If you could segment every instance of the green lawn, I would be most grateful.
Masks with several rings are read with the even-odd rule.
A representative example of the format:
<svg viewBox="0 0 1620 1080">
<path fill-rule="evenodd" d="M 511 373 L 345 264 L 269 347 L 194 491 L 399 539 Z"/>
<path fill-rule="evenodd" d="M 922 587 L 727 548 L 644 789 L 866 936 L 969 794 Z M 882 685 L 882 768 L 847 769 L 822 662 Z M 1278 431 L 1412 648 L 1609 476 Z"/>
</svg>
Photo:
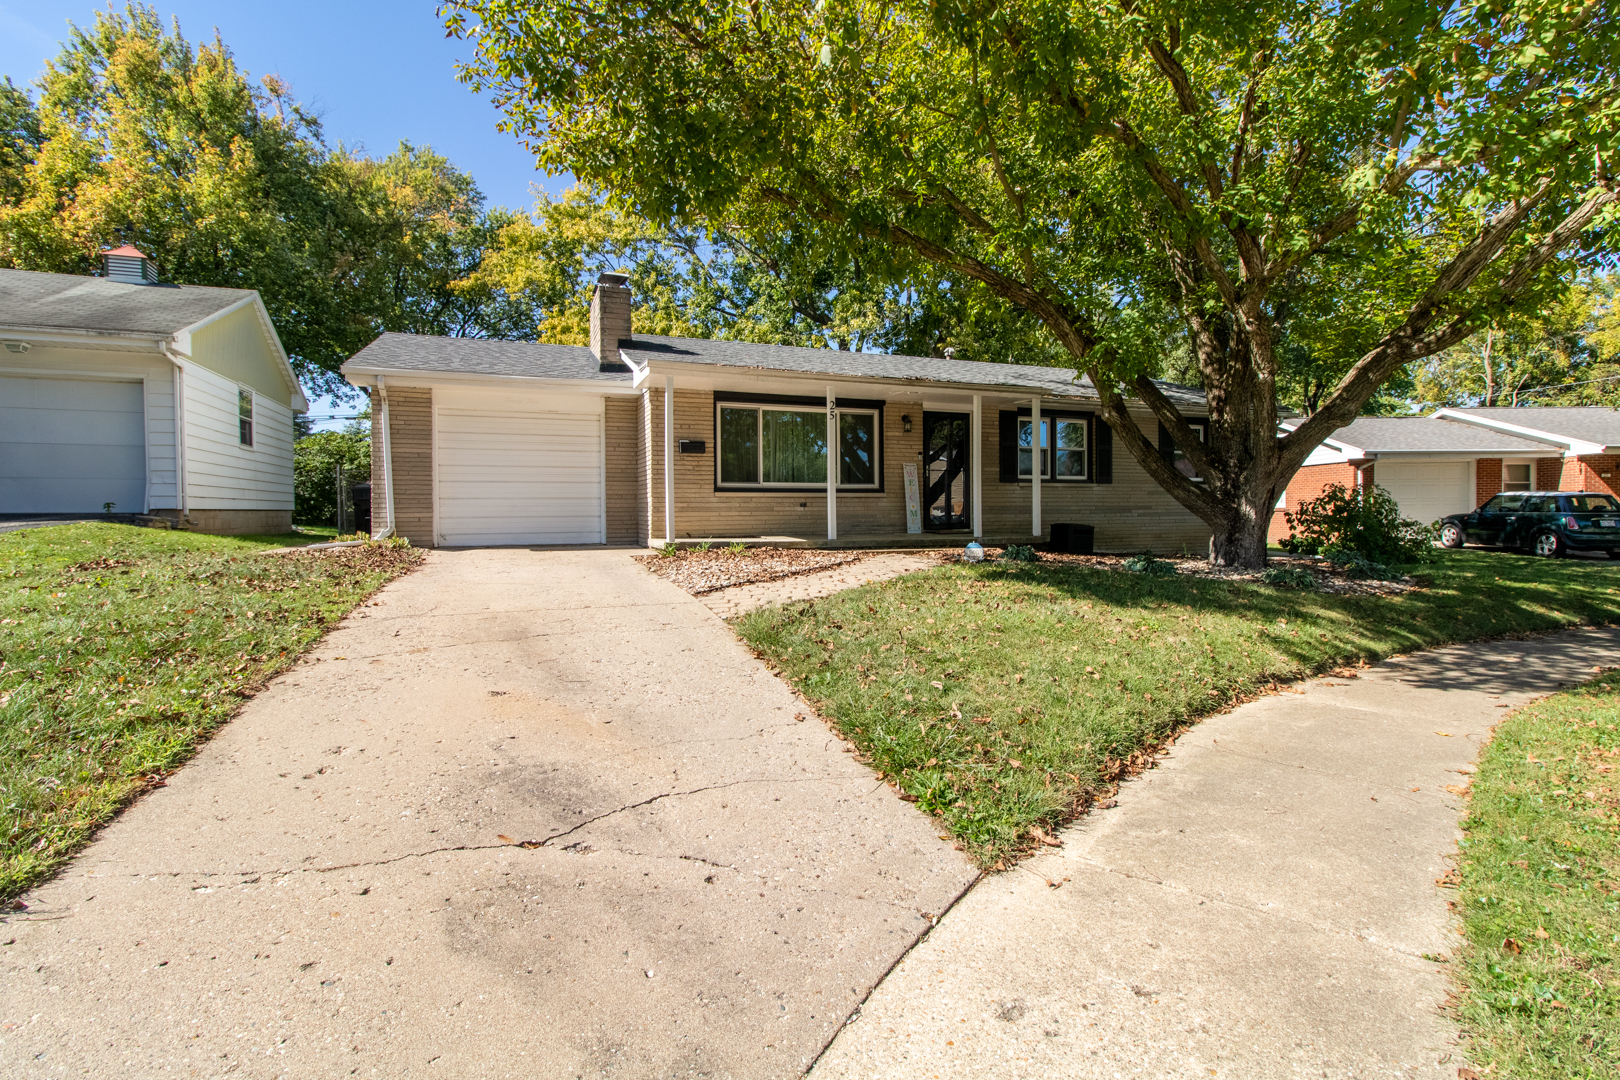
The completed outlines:
<svg viewBox="0 0 1620 1080">
<path fill-rule="evenodd" d="M 0 533 L 0 839 L 0 898 L 10 898 L 50 873 L 130 798 L 184 760 L 269 676 L 287 667 L 332 624 L 388 580 L 416 565 L 420 553 L 386 544 L 311 554 L 258 555 L 259 550 L 321 540 L 322 536 L 224 537 L 97 523 Z"/>
<path fill-rule="evenodd" d="M 1504 553 L 1462 550 L 1416 570 L 1428 587 L 1399 597 L 1321 595 L 1187 577 L 1163 578 L 1046 563 L 956 565 L 742 617 L 736 629 L 755 650 L 780 670 L 901 793 L 937 818 L 982 866 L 995 866 L 1038 842 L 1031 829 L 1050 829 L 1110 793 L 1116 780 L 1142 763 L 1144 754 L 1193 720 L 1249 696 L 1274 681 L 1453 641 L 1620 620 L 1620 562 L 1535 559 Z"/>
<path fill-rule="evenodd" d="M 1492 1075 L 1527 1080 L 1615 1077 L 1620 1056 L 1620 800 L 1614 768 L 1620 764 L 1620 674 L 1611 674 L 1583 687 L 1557 695 L 1507 716 L 1484 751 L 1472 789 L 1460 864 L 1459 899 L 1468 941 L 1454 968 L 1459 989 L 1455 1015 L 1473 1038 L 1469 1056 Z"/>
</svg>

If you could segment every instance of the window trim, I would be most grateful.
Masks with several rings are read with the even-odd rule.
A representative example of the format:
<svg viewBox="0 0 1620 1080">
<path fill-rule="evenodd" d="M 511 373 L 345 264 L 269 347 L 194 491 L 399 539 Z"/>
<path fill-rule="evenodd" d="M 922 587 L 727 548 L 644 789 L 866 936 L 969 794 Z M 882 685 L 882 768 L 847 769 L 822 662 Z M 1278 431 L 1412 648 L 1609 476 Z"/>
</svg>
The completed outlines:
<svg viewBox="0 0 1620 1080">
<path fill-rule="evenodd" d="M 252 389 L 238 386 L 238 425 L 239 447 L 253 449 L 255 445 L 256 407 L 256 395 Z M 242 412 L 244 399 L 248 410 L 245 416 Z"/>
<path fill-rule="evenodd" d="M 721 479 L 722 459 L 720 409 L 727 408 L 781 409 L 802 412 L 818 412 L 825 416 L 827 409 L 825 398 L 802 396 L 715 391 L 711 418 L 714 448 L 713 489 L 716 493 L 743 494 L 769 493 L 802 495 L 826 490 L 826 482 L 797 484 L 765 483 L 723 483 Z M 885 411 L 887 402 L 882 400 L 839 398 L 837 404 L 839 412 L 874 414 L 876 431 L 874 473 L 876 483 L 853 485 L 839 482 L 835 489 L 838 494 L 864 495 L 884 493 L 886 484 L 885 469 Z M 835 447 L 830 449 L 829 458 L 838 457 Z"/>
<path fill-rule="evenodd" d="M 1086 432 L 1086 476 L 1056 476 L 1056 452 L 1058 448 L 1054 445 L 1047 448 L 1047 466 L 1041 475 L 1042 483 L 1076 484 L 1102 482 L 1096 479 L 1097 465 L 1097 445 L 1096 441 L 1097 419 L 1095 413 L 1058 409 L 1048 409 L 1043 406 L 1041 413 L 1043 424 L 1064 421 L 1084 423 Z M 1017 432 L 1022 423 L 1033 416 L 1032 410 L 1026 406 L 1017 409 L 1014 431 L 1015 453 L 1022 448 L 1016 445 Z M 1018 474 L 1013 482 L 1020 484 L 1033 484 L 1033 475 Z M 1032 446 L 1032 466 L 1034 457 Z"/>
</svg>

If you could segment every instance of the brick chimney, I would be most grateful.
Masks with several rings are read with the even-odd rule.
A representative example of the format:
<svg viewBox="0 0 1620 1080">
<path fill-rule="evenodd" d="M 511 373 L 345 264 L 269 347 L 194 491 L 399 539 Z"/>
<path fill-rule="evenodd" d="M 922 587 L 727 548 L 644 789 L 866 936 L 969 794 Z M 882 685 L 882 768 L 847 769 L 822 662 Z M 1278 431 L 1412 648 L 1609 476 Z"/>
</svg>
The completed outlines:
<svg viewBox="0 0 1620 1080">
<path fill-rule="evenodd" d="M 619 355 L 617 346 L 632 339 L 631 316 L 631 293 L 626 275 L 613 273 L 601 273 L 593 291 L 590 312 L 590 347 L 598 358 L 600 369 L 606 371 L 628 371 Z"/>
</svg>

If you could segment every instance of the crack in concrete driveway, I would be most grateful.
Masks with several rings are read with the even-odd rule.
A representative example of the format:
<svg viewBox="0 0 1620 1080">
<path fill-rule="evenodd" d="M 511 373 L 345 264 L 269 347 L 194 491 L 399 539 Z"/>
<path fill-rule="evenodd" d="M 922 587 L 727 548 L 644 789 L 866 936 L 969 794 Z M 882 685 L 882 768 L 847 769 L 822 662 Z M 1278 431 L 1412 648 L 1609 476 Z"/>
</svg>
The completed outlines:
<svg viewBox="0 0 1620 1080">
<path fill-rule="evenodd" d="M 9 1076 L 196 1074 L 246 1077 L 350 1075 L 439 1076 L 800 1076 L 878 981 L 977 875 L 925 817 L 886 789 L 815 721 L 789 687 L 770 675 L 699 602 L 643 571 L 626 551 L 437 551 L 260 694 L 183 769 L 123 814 L 59 878 L 24 898 L 29 910 L 11 914 L 0 960 L 0 1073 Z"/>
</svg>

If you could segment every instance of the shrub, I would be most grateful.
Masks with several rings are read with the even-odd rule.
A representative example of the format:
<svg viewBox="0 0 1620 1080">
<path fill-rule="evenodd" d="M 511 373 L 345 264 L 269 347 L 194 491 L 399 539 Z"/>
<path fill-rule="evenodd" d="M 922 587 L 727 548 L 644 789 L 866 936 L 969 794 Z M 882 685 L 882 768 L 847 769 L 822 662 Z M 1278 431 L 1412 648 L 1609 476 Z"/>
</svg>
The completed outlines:
<svg viewBox="0 0 1620 1080">
<path fill-rule="evenodd" d="M 1265 584 L 1280 588 L 1311 591 L 1318 587 L 1317 577 L 1306 568 L 1278 566 L 1266 569 L 1261 576 L 1261 580 Z"/>
<path fill-rule="evenodd" d="M 1025 546 L 1013 545 L 1006 548 L 1001 558 L 1008 561 L 1033 563 L 1039 560 L 1038 554 L 1032 546 Z"/>
<path fill-rule="evenodd" d="M 1145 574 L 1151 576 L 1174 576 L 1179 573 L 1175 565 L 1165 560 L 1158 559 L 1150 552 L 1144 552 L 1127 559 L 1123 568 L 1129 572 Z"/>
<path fill-rule="evenodd" d="M 1317 498 L 1303 501 L 1297 509 L 1285 513 L 1285 520 L 1293 533 L 1279 544 L 1284 550 L 1305 555 L 1332 555 L 1342 552 L 1354 553 L 1370 564 L 1405 564 L 1433 559 L 1434 526 L 1401 518 L 1396 500 L 1383 488 L 1355 489 L 1333 483 Z"/>
<path fill-rule="evenodd" d="M 1387 566 L 1370 560 L 1356 552 L 1339 551 L 1329 555 L 1329 561 L 1345 570 L 1346 576 L 1355 579 L 1387 580 L 1394 576 Z"/>
</svg>

